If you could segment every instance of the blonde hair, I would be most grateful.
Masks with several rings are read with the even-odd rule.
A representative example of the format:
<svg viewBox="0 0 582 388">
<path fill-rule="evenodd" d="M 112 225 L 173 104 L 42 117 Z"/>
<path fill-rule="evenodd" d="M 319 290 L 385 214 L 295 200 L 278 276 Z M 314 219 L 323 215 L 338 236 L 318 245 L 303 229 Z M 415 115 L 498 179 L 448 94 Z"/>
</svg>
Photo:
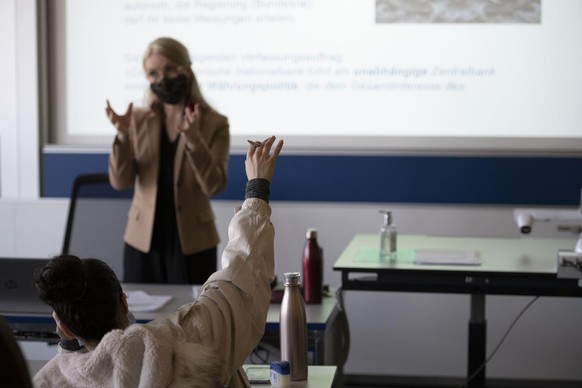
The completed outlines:
<svg viewBox="0 0 582 388">
<path fill-rule="evenodd" d="M 203 97 L 195 75 L 191 67 L 192 63 L 187 49 L 181 42 L 169 37 L 160 37 L 150 43 L 147 47 L 143 56 L 142 65 L 145 70 L 145 61 L 153 54 L 160 54 L 176 65 L 185 69 L 191 80 L 191 87 L 187 102 L 197 103 L 206 108 L 213 109 Z M 145 101 L 146 105 L 152 107 L 158 103 L 157 98 L 149 87 L 146 92 Z"/>
</svg>

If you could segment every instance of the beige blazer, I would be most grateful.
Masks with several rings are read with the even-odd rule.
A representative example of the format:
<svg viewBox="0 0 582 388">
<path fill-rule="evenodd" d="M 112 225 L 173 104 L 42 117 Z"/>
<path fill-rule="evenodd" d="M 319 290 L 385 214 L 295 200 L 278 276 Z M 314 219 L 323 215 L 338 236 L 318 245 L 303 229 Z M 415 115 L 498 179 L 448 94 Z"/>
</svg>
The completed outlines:
<svg viewBox="0 0 582 388">
<path fill-rule="evenodd" d="M 183 254 L 191 254 L 205 250 L 217 245 L 219 241 L 209 197 L 221 192 L 226 185 L 230 140 L 228 119 L 211 109 L 202 109 L 199 124 L 200 128 L 199 135 L 181 133 L 177 147 L 174 170 L 174 198 L 178 232 Z M 109 177 L 111 185 L 118 190 L 134 187 L 134 193 L 124 237 L 125 242 L 143 252 L 150 252 L 154 220 L 159 169 L 160 141 L 162 126 L 160 115 L 149 109 L 137 108 L 132 111 L 132 118 L 129 130 L 129 138 L 115 137 L 109 159 Z"/>
</svg>

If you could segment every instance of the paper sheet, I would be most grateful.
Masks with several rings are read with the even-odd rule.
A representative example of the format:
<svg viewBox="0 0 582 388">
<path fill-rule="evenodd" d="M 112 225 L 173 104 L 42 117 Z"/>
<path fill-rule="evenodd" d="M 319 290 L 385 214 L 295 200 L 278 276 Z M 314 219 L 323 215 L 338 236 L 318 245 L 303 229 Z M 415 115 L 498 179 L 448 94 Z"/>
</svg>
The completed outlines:
<svg viewBox="0 0 582 388">
<path fill-rule="evenodd" d="M 479 251 L 471 250 L 440 249 L 439 249 L 417 249 L 415 252 L 414 264 L 429 264 L 452 265 L 479 265 L 481 264 Z"/>
<path fill-rule="evenodd" d="M 171 300 L 173 296 L 163 295 L 151 295 L 145 292 L 146 291 L 137 290 L 135 291 L 124 291 L 128 298 L 129 310 L 133 312 L 149 312 L 158 310 Z"/>
</svg>

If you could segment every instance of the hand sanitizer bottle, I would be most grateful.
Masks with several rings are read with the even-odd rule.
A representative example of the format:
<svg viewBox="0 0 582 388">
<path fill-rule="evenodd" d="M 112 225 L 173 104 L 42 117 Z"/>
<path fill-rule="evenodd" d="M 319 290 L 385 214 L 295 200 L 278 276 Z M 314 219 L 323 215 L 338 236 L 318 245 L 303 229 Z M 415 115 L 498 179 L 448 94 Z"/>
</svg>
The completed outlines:
<svg viewBox="0 0 582 388">
<path fill-rule="evenodd" d="M 386 210 L 379 210 L 380 213 L 384 214 L 384 222 L 380 229 L 380 260 L 388 260 L 395 263 L 397 255 L 397 231 L 396 227 L 392 222 L 392 215 L 390 211 Z"/>
</svg>

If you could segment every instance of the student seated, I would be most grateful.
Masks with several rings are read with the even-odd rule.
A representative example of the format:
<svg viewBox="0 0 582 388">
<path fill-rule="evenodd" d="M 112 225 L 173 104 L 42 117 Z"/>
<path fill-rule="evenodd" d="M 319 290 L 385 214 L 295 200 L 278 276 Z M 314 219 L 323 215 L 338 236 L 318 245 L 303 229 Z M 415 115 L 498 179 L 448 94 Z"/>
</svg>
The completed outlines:
<svg viewBox="0 0 582 388">
<path fill-rule="evenodd" d="M 262 338 L 271 296 L 270 282 L 274 275 L 274 230 L 270 220 L 271 209 L 268 203 L 269 189 L 275 163 L 284 143 L 280 140 L 271 152 L 275 139 L 271 137 L 262 142 L 249 146 L 245 163 L 247 182 L 245 200 L 230 222 L 228 232 L 229 240 L 222 256 L 222 269 L 214 273 L 203 286 L 198 299 L 181 307 L 178 311 L 145 324 L 132 324 L 126 297 L 112 269 L 98 259 L 81 259 L 68 255 L 56 257 L 34 274 L 41 299 L 53 308 L 57 331 L 62 339 L 59 351 L 33 378 L 36 387 L 198 387 L 239 387 L 250 386 L 241 365 Z"/>
<path fill-rule="evenodd" d="M 33 388 L 27 364 L 23 354 L 8 322 L 0 315 L 0 369 L 1 387 Z"/>
</svg>

